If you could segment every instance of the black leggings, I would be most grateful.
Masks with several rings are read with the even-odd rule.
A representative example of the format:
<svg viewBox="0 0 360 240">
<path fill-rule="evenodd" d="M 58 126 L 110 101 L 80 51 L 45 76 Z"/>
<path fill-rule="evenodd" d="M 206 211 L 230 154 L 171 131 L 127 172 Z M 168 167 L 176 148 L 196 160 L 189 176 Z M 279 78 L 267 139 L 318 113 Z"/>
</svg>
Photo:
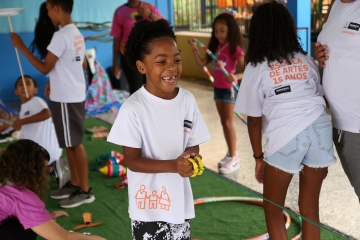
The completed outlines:
<svg viewBox="0 0 360 240">
<path fill-rule="evenodd" d="M 130 94 L 134 93 L 144 85 L 146 81 L 146 79 L 145 75 L 141 74 L 137 69 L 134 69 L 130 66 L 129 65 L 125 58 L 125 57 L 122 53 L 121 56 L 121 63 L 122 69 L 125 75 L 128 82 Z"/>
<path fill-rule="evenodd" d="M 24 230 L 23 226 L 22 225 L 18 220 L 17 218 L 13 217 L 7 219 L 0 224 L 0 239 L 3 240 L 36 240 L 37 236 L 35 232 L 30 229 Z"/>
</svg>

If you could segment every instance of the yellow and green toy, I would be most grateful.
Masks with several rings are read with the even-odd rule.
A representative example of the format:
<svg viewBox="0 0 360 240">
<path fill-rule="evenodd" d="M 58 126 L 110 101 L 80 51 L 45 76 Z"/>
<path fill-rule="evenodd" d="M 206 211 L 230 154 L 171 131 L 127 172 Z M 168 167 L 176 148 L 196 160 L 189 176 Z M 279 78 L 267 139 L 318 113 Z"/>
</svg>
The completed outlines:
<svg viewBox="0 0 360 240">
<path fill-rule="evenodd" d="M 199 175 L 202 175 L 203 171 L 204 173 L 205 167 L 205 166 L 202 161 L 200 157 L 196 156 L 193 158 L 188 158 L 188 159 L 192 164 L 194 169 L 194 173 L 190 176 L 193 177 L 195 177 Z"/>
</svg>

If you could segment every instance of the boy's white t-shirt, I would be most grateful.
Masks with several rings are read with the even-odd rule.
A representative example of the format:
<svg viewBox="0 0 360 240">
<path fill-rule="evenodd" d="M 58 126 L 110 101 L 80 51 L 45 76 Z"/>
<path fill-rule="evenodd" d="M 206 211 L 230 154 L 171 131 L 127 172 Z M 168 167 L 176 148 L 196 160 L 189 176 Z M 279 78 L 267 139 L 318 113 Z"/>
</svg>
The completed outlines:
<svg viewBox="0 0 360 240">
<path fill-rule="evenodd" d="M 74 24 L 68 24 L 54 33 L 51 42 L 47 48 L 47 50 L 59 58 L 58 59 L 54 68 L 50 71 L 48 75 L 50 79 L 50 99 L 55 102 L 74 103 L 83 102 L 85 99 L 86 85 L 82 65 L 84 60 L 85 50 L 85 44 L 83 36 Z"/>
<path fill-rule="evenodd" d="M 275 62 L 271 63 L 269 68 L 267 61 L 265 61 L 255 67 L 249 64 L 246 67 L 234 108 L 235 112 L 239 112 L 254 117 L 262 117 L 262 125 L 263 139 L 267 141 L 264 146 L 266 158 L 276 152 L 284 146 L 292 139 L 319 117 L 325 111 L 325 102 L 323 98 L 323 91 L 319 81 L 318 67 L 310 57 L 296 52 L 291 64 Z"/>
<path fill-rule="evenodd" d="M 21 133 L 24 139 L 28 139 L 32 140 L 40 145 L 48 151 L 50 155 L 50 159 L 49 164 L 55 161 L 59 160 L 62 154 L 62 150 L 59 146 L 53 122 L 51 117 L 43 121 L 24 125 L 21 128 Z M 20 119 L 31 117 L 39 113 L 44 109 L 48 109 L 46 102 L 42 99 L 35 96 L 27 102 L 21 105 L 20 115 Z"/>
<path fill-rule="evenodd" d="M 324 68 L 323 79 L 324 92 L 330 106 L 333 126 L 338 129 L 360 134 L 360 0 L 355 1 L 351 3 L 343 3 L 339 0 L 334 2 L 327 21 L 323 26 L 322 30 L 318 37 L 318 41 L 323 45 L 327 45 L 329 51 L 328 53 L 329 59 L 325 61 L 326 67 Z"/>
<path fill-rule="evenodd" d="M 176 159 L 184 152 L 187 147 L 195 146 L 207 141 L 211 138 L 204 121 L 200 113 L 193 95 L 189 92 L 180 88 L 176 98 L 169 100 L 165 100 L 157 97 L 149 93 L 143 86 L 125 101 L 120 110 L 108 137 L 107 141 L 120 145 L 135 148 L 141 148 L 141 155 L 147 158 L 159 160 L 165 160 Z M 185 219 L 191 219 L 195 217 L 193 196 L 189 178 L 184 178 L 176 173 L 160 173 L 152 174 L 148 173 L 134 172 L 128 169 L 127 176 L 128 178 L 129 212 L 131 220 L 144 221 L 162 221 L 175 224 L 185 223 Z"/>
</svg>

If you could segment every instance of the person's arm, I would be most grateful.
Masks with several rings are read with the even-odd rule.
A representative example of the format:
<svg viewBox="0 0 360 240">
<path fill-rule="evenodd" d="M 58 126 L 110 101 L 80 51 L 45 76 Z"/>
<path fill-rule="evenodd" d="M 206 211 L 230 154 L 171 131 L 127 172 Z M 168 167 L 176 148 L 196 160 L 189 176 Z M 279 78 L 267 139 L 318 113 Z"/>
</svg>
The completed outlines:
<svg viewBox="0 0 360 240">
<path fill-rule="evenodd" d="M 154 21 L 156 21 L 160 19 L 163 19 L 163 15 L 162 17 L 158 10 L 154 7 L 151 9 L 145 6 L 140 6 L 138 9 L 138 14 L 142 16 L 143 17 L 147 17 L 153 20 Z"/>
<path fill-rule="evenodd" d="M 229 74 L 227 77 L 227 79 L 230 83 L 231 82 L 237 81 L 242 79 L 244 70 L 244 56 L 240 56 L 237 61 L 237 62 L 242 70 L 240 73 L 233 74 Z"/>
<path fill-rule="evenodd" d="M 329 59 L 327 46 L 322 44 L 318 42 L 315 43 L 315 47 L 314 54 L 316 59 L 319 63 L 319 65 L 321 68 L 325 68 L 325 65 L 326 67 L 325 61 Z"/>
<path fill-rule="evenodd" d="M 41 61 L 32 54 L 30 50 L 26 47 L 22 40 L 20 36 L 19 36 L 15 33 L 11 33 L 12 42 L 13 46 L 20 50 L 23 54 L 35 68 L 39 71 L 44 74 L 48 74 L 54 67 L 58 58 L 57 56 L 56 56 L 52 53 L 48 51 L 48 53 L 45 58 L 44 61 Z"/>
<path fill-rule="evenodd" d="M 50 109 L 44 108 L 42 111 L 30 117 L 21 119 L 18 119 L 14 122 L 12 128 L 13 126 L 14 130 L 20 130 L 21 128 L 21 126 L 29 124 L 43 121 L 51 117 L 51 114 L 49 110 Z"/>
<path fill-rule="evenodd" d="M 262 117 L 254 117 L 248 116 L 247 120 L 248 122 L 248 131 L 253 151 L 253 158 L 254 156 L 256 162 L 255 175 L 256 180 L 260 183 L 263 183 L 264 172 L 265 162 L 263 161 L 262 140 Z"/>
<path fill-rule="evenodd" d="M 241 80 L 243 77 L 244 70 L 245 66 L 244 61 L 244 56 L 240 56 L 237 61 L 238 65 L 240 66 L 241 72 L 236 74 L 235 75 L 235 76 L 237 80 Z"/>
<path fill-rule="evenodd" d="M 193 173 L 193 168 L 191 163 L 187 159 L 191 156 L 197 155 L 196 152 L 186 151 L 176 159 L 162 160 L 158 160 L 147 158 L 141 157 L 141 148 L 135 148 L 123 146 L 124 157 L 126 160 L 127 167 L 132 171 L 136 172 L 149 173 L 179 173 L 183 177 L 190 177 Z"/>
<path fill-rule="evenodd" d="M 208 60 L 207 57 L 202 58 L 199 53 L 199 51 L 197 47 L 196 40 L 192 38 L 191 37 L 188 41 L 189 44 L 191 45 L 194 57 L 196 62 L 199 67 L 202 67 L 208 64 Z"/>
<path fill-rule="evenodd" d="M 121 71 L 121 69 L 118 62 L 120 47 L 121 38 L 115 37 L 113 37 L 113 75 L 117 77 L 118 71 Z"/>
<path fill-rule="evenodd" d="M 99 236 L 91 235 L 89 236 L 74 232 L 69 232 L 64 229 L 53 220 L 49 220 L 49 221 L 43 223 L 37 226 L 30 228 L 37 234 L 45 239 L 52 240 L 103 240 L 105 239 Z"/>
</svg>

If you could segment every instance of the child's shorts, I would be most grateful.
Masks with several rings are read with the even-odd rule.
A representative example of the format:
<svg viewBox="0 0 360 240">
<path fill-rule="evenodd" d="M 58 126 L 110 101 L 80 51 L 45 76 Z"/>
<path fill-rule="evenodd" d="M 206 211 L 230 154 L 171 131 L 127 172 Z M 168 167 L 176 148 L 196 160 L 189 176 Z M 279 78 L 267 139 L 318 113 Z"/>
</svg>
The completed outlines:
<svg viewBox="0 0 360 240">
<path fill-rule="evenodd" d="M 66 148 L 81 145 L 84 132 L 85 110 L 84 106 L 84 102 L 74 103 L 67 103 L 55 102 L 51 101 L 51 111 L 57 137 L 59 144 L 60 148 Z"/>
<path fill-rule="evenodd" d="M 327 167 L 336 161 L 334 153 L 332 138 L 332 123 L 325 111 L 322 115 L 278 151 L 264 159 L 266 163 L 285 172 L 292 173 L 299 173 L 305 165 L 312 168 L 323 168 Z"/>
<path fill-rule="evenodd" d="M 191 240 L 190 233 L 190 220 L 185 220 L 185 223 L 181 224 L 173 224 L 165 222 L 146 222 L 131 220 L 132 224 L 132 240 L 141 240 L 145 239 L 160 240 L 174 240 L 172 239 L 181 240 Z"/>
<path fill-rule="evenodd" d="M 234 103 L 235 103 L 238 92 L 238 91 L 234 89 L 234 93 L 232 97 L 231 90 L 232 89 L 223 89 L 214 87 L 214 101 L 217 102 Z"/>
</svg>

